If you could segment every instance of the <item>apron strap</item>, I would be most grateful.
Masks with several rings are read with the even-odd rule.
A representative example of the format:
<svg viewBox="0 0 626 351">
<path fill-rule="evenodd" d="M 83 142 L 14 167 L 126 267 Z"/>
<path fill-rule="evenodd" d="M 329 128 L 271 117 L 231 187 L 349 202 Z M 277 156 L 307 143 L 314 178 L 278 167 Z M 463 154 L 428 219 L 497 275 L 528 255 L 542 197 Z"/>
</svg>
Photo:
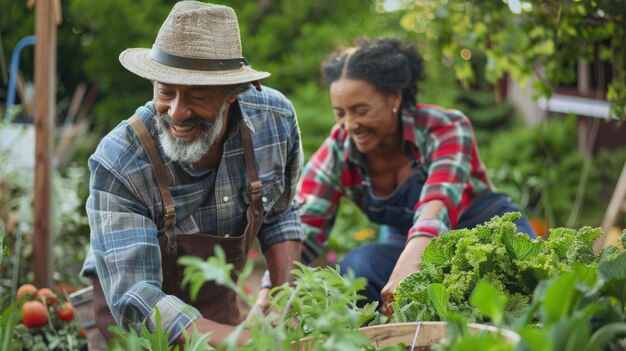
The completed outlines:
<svg viewBox="0 0 626 351">
<path fill-rule="evenodd" d="M 181 267 L 177 265 L 177 259 L 180 255 L 191 254 L 206 257 L 208 246 L 213 247 L 216 241 L 213 235 L 191 234 L 177 237 L 175 230 L 176 217 L 172 198 L 166 176 L 165 169 L 158 151 L 156 143 L 146 126 L 138 116 L 134 115 L 129 119 L 129 123 L 139 138 L 152 166 L 162 199 L 165 215 L 165 236 L 159 237 L 159 244 L 162 254 L 163 291 L 169 294 L 173 294 L 200 310 L 204 317 L 226 324 L 235 325 L 241 322 L 235 292 L 226 288 L 208 284 L 202 288 L 204 298 L 194 303 L 186 300 L 183 296 L 186 291 L 180 288 L 182 273 Z M 250 129 L 241 121 L 239 125 L 248 182 L 248 191 L 250 198 L 250 203 L 246 211 L 247 224 L 242 238 L 237 240 L 222 238 L 218 238 L 217 242 L 221 242 L 226 246 L 230 245 L 239 254 L 243 248 L 244 257 L 238 254 L 237 269 L 241 270 L 246 261 L 246 257 L 264 221 L 262 197 L 262 184 L 260 180 Z"/>
<path fill-rule="evenodd" d="M 138 136 L 147 154 L 153 169 L 158 185 L 164 205 L 164 212 L 165 232 L 167 239 L 166 254 L 177 256 L 177 247 L 175 227 L 176 219 L 176 212 L 173 203 L 171 194 L 161 159 L 157 151 L 157 148 L 152 136 L 143 122 L 134 114 L 129 120 L 130 125 Z M 258 171 L 250 130 L 241 120 L 239 128 L 243 144 L 243 149 L 247 174 L 249 183 L 248 188 L 250 199 L 249 218 L 257 218 L 262 215 L 263 211 L 262 198 L 262 183 L 259 178 Z M 246 251 L 251 248 L 256 235 L 251 235 L 246 237 L 244 247 Z"/>
<path fill-rule="evenodd" d="M 134 114 L 129 120 L 130 125 L 138 136 L 148 157 L 155 175 L 164 206 L 164 218 L 165 232 L 167 239 L 166 254 L 176 256 L 177 250 L 175 226 L 176 220 L 176 213 L 168 183 L 164 170 L 163 165 L 152 136 L 143 122 Z"/>
<path fill-rule="evenodd" d="M 259 178 L 258 171 L 250 130 L 247 125 L 244 124 L 242 119 L 239 127 L 243 145 L 243 149 L 249 185 L 248 188 L 250 199 L 250 205 L 248 209 L 248 218 L 258 218 L 263 213 L 262 196 L 262 184 Z M 256 236 L 257 235 L 249 235 L 245 240 L 245 253 L 250 249 Z"/>
</svg>

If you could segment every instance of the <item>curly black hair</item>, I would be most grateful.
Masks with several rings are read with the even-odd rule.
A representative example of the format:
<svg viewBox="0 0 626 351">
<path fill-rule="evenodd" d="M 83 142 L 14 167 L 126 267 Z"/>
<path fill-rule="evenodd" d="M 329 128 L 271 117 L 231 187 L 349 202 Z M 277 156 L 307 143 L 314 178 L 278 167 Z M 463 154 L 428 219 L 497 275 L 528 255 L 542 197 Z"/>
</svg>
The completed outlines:
<svg viewBox="0 0 626 351">
<path fill-rule="evenodd" d="M 405 43 L 398 39 L 392 38 L 383 38 L 372 41 L 362 39 L 356 42 L 357 48 L 332 54 L 321 66 L 322 82 L 327 86 L 344 76 L 348 78 L 365 80 L 385 94 L 393 93 L 398 91 L 402 91 L 402 105 L 415 105 L 417 100 L 418 86 L 418 81 L 423 80 L 425 76 L 423 58 L 412 43 Z"/>
</svg>

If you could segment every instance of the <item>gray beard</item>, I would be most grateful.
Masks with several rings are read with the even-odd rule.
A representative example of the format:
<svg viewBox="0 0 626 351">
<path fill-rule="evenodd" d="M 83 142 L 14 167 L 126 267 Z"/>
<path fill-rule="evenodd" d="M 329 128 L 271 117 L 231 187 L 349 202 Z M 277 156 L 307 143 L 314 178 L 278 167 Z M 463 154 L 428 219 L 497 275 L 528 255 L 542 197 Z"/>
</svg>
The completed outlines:
<svg viewBox="0 0 626 351">
<path fill-rule="evenodd" d="M 193 164 L 201 160 L 207 153 L 210 148 L 218 141 L 224 126 L 224 120 L 222 116 L 228 105 L 225 99 L 214 122 L 210 122 L 198 118 L 193 120 L 193 124 L 199 125 L 203 130 L 200 136 L 194 139 L 188 139 L 178 138 L 170 134 L 168 130 L 171 124 L 177 125 L 189 125 L 189 123 L 177 123 L 172 120 L 167 113 L 156 115 L 156 124 L 160 143 L 166 156 L 172 160 L 184 164 Z"/>
</svg>

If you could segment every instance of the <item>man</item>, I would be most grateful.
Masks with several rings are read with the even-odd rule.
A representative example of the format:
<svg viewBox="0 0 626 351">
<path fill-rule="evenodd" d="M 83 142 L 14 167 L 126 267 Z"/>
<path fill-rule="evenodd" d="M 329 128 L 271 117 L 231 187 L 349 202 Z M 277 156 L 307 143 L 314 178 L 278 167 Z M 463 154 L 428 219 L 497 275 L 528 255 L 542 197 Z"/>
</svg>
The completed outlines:
<svg viewBox="0 0 626 351">
<path fill-rule="evenodd" d="M 82 273 L 93 278 L 96 321 L 101 332 L 111 323 L 109 307 L 116 322 L 125 329 L 136 329 L 143 323 L 154 330 L 157 307 L 160 312 L 164 329 L 171 332 L 169 343 L 181 342 L 183 327 L 191 334 L 195 328 L 202 333 L 211 333 L 210 344 L 214 346 L 229 334 L 241 320 L 234 292 L 210 283 L 205 285 L 194 302 L 190 302 L 188 290 L 181 290 L 182 268 L 176 265 L 177 257 L 193 254 L 205 259 L 213 254 L 217 244 L 224 248 L 228 260 L 240 269 L 245 262 L 249 248 L 257 235 L 268 265 L 273 286 L 290 281 L 289 272 L 299 258 L 303 236 L 298 216 L 291 204 L 302 165 L 302 152 L 295 112 L 290 102 L 279 92 L 259 85 L 258 81 L 271 75 L 251 68 L 243 57 L 236 15 L 230 7 L 183 0 L 175 5 L 159 31 L 152 49 L 126 49 L 118 59 L 126 69 L 154 83 L 154 99 L 136 110 L 135 116 L 121 123 L 103 139 L 89 160 L 90 188 L 87 210 L 91 232 L 91 245 Z M 250 336 L 245 330 L 238 341 L 243 345 Z"/>
</svg>

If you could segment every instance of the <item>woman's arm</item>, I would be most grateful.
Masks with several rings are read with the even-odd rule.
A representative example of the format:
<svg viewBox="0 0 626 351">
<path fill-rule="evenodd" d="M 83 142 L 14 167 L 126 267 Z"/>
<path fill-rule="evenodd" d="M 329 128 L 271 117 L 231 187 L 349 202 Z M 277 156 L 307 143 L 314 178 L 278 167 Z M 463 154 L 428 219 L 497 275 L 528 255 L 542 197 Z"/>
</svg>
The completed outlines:
<svg viewBox="0 0 626 351">
<path fill-rule="evenodd" d="M 393 293 L 400 282 L 408 275 L 417 271 L 420 267 L 422 254 L 432 239 L 451 229 L 456 225 L 460 213 L 470 202 L 465 191 L 468 187 L 468 182 L 474 168 L 478 167 L 480 162 L 477 156 L 474 136 L 469 119 L 457 111 L 448 111 L 437 108 L 428 108 L 419 111 L 427 116 L 421 120 L 428 121 L 426 127 L 425 159 L 430 160 L 428 167 L 428 176 L 420 195 L 420 200 L 416 206 L 413 228 L 409 230 L 407 243 L 396 264 L 388 282 L 381 292 L 383 303 L 383 311 L 388 314 L 394 313 L 387 307 L 393 300 Z"/>
<path fill-rule="evenodd" d="M 415 236 L 408 240 L 404 249 L 400 256 L 388 281 L 381 293 L 383 304 L 382 309 L 385 314 L 390 315 L 394 312 L 389 307 L 389 303 L 393 302 L 393 293 L 398 285 L 404 278 L 420 269 L 421 257 L 427 246 L 433 238 L 432 236 L 422 235 L 420 236 Z M 437 218 L 438 214 L 444 207 L 444 203 L 438 200 L 434 200 L 425 204 L 424 208 L 418 220 L 429 220 Z"/>
</svg>

